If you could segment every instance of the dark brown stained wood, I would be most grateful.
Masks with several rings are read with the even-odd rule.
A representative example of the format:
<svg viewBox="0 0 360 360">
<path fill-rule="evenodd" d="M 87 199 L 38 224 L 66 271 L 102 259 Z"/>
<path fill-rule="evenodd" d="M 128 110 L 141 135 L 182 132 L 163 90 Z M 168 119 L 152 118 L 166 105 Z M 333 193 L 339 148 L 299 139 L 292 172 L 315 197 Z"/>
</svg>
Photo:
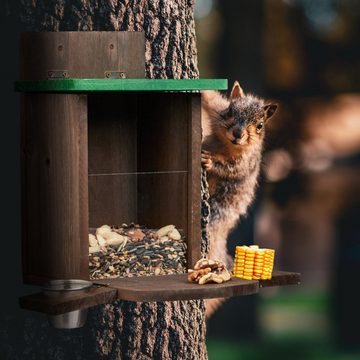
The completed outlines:
<svg viewBox="0 0 360 360">
<path fill-rule="evenodd" d="M 148 174 L 138 175 L 138 196 L 137 200 L 138 214 L 138 223 L 147 227 L 156 229 L 166 225 L 173 224 L 181 231 L 183 235 L 187 237 L 187 172 L 182 173 L 172 173 Z"/>
<path fill-rule="evenodd" d="M 187 160 L 188 148 L 188 131 L 190 122 L 188 108 L 189 96 L 185 93 L 139 93 L 138 141 L 138 172 L 171 171 L 186 171 L 188 166 Z"/>
<path fill-rule="evenodd" d="M 128 94 L 89 95 L 89 180 L 90 228 L 106 224 L 118 225 L 124 222 L 134 221 L 151 228 L 157 228 L 170 224 L 176 225 L 187 237 L 188 225 L 188 202 L 187 198 L 188 188 L 188 136 L 190 119 L 189 104 L 190 99 L 189 94 L 157 93 L 143 95 L 126 93 Z"/>
<path fill-rule="evenodd" d="M 22 138 L 21 142 L 23 198 L 22 206 L 23 262 L 23 276 L 25 282 L 42 282 L 51 279 L 60 279 L 75 278 L 88 279 L 88 192 L 87 129 L 87 105 L 86 96 L 81 95 L 49 94 L 29 94 L 23 96 L 22 105 Z"/>
<path fill-rule="evenodd" d="M 145 78 L 145 44 L 143 32 L 92 32 L 81 31 L 77 32 L 43 32 L 23 33 L 21 37 L 21 80 L 43 80 L 48 78 L 48 71 L 57 70 L 66 70 L 69 78 L 105 78 L 105 71 L 121 71 L 125 72 L 127 78 Z"/>
<path fill-rule="evenodd" d="M 229 281 L 222 284 L 208 284 L 202 285 L 188 282 L 187 278 L 187 274 L 177 274 L 175 275 L 153 276 L 101 280 L 96 282 L 103 283 L 108 283 L 111 288 L 117 289 L 117 297 L 122 300 L 137 301 L 168 301 L 185 300 L 210 298 L 227 297 L 253 294 L 258 292 L 259 285 L 257 281 L 249 281 L 237 278 L 233 278 Z"/>
<path fill-rule="evenodd" d="M 153 93 L 139 95 L 139 107 L 137 148 L 138 178 L 138 196 L 137 200 L 138 212 L 138 222 L 152 228 L 158 228 L 172 223 L 179 229 L 183 229 L 183 235 L 187 237 L 187 176 L 188 166 L 187 162 L 188 146 L 188 136 L 189 119 L 187 110 L 188 106 L 188 95 L 176 93 Z"/>
<path fill-rule="evenodd" d="M 104 71 L 124 71 L 127 78 L 145 78 L 145 41 L 143 32 L 97 32 L 93 33 L 87 32 L 69 32 L 69 44 L 71 49 L 69 66 L 70 68 L 70 77 L 92 78 L 104 78 Z"/>
<path fill-rule="evenodd" d="M 137 93 L 107 93 L 105 94 L 88 94 L 88 129 L 89 145 L 88 149 L 89 153 L 89 174 L 130 173 L 136 172 L 137 162 Z"/>
<path fill-rule="evenodd" d="M 188 239 L 187 260 L 188 268 L 192 268 L 201 257 L 201 130 L 201 101 L 200 94 L 189 94 L 188 111 L 189 122 L 188 135 L 189 142 L 188 163 L 189 172 L 188 175 Z"/>
<path fill-rule="evenodd" d="M 21 80 L 44 80 L 48 78 L 48 71 L 53 70 L 68 70 L 69 48 L 69 38 L 68 33 L 64 32 L 43 33 L 41 32 L 31 33 L 27 32 L 21 34 L 20 41 L 20 74 Z"/>
<path fill-rule="evenodd" d="M 89 197 L 89 221 L 90 227 L 98 227 L 105 224 L 119 225 L 125 222 L 137 221 L 137 177 L 135 173 L 137 169 L 137 97 L 136 93 L 125 93 L 121 94 L 88 94 L 89 120 Z M 124 173 L 129 175 L 118 175 Z"/>
<path fill-rule="evenodd" d="M 89 223 L 91 228 L 99 227 L 105 224 L 119 226 L 123 223 L 137 222 L 137 204 L 136 200 L 137 196 L 137 175 L 111 175 L 109 176 L 89 176 Z"/>
<path fill-rule="evenodd" d="M 271 280 L 260 280 L 260 287 L 269 287 L 278 286 L 295 285 L 299 285 L 301 281 L 301 274 L 299 273 L 280 271 L 274 271 L 273 275 Z"/>
<path fill-rule="evenodd" d="M 115 289 L 104 287 L 92 287 L 86 293 L 78 294 L 67 294 L 66 298 L 53 298 L 45 296 L 43 293 L 37 293 L 19 298 L 19 301 L 21 308 L 44 313 L 51 315 L 56 315 L 80 309 L 88 308 L 94 306 L 113 302 L 117 296 L 117 292 Z"/>
<path fill-rule="evenodd" d="M 73 295 L 69 294 L 64 298 L 60 298 L 56 299 L 47 297 L 41 293 L 26 296 L 19 299 L 20 304 L 22 308 L 55 315 L 75 310 L 112 302 L 117 299 L 132 301 L 150 302 L 153 301 L 170 301 L 226 297 L 248 295 L 254 294 L 259 292 L 259 287 L 294 285 L 300 284 L 300 274 L 280 271 L 274 272 L 272 280 L 258 281 L 254 280 L 250 281 L 232 277 L 231 281 L 221 284 L 211 284 L 199 285 L 195 283 L 189 283 L 186 274 L 124 278 L 97 280 L 97 283 L 104 284 L 104 287 L 93 287 L 87 292 Z"/>
</svg>

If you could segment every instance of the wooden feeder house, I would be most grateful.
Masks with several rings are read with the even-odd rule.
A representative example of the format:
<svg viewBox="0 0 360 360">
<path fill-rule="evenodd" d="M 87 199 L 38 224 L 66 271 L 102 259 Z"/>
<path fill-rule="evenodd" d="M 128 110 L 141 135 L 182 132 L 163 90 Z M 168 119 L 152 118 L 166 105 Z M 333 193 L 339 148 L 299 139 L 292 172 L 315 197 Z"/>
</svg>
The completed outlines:
<svg viewBox="0 0 360 360">
<path fill-rule="evenodd" d="M 21 123 L 23 247 L 23 279 L 26 284 L 40 285 L 53 279 L 78 279 L 89 280 L 89 233 L 103 224 L 116 225 L 134 222 L 156 230 L 170 223 L 176 225 L 187 242 L 187 265 L 190 269 L 201 256 L 201 196 L 200 192 L 201 178 L 201 89 L 227 90 L 227 81 L 202 79 L 162 80 L 145 79 L 145 46 L 143 32 L 55 32 L 50 33 L 24 33 L 21 39 L 21 79 L 16 84 L 16 90 L 21 93 Z M 25 308 L 55 315 L 120 299 L 134 301 L 164 301 L 224 297 L 256 293 L 261 286 L 295 284 L 299 283 L 299 275 L 292 273 L 275 273 L 273 279 L 261 282 L 234 278 L 222 284 L 199 285 L 187 282 L 186 274 L 107 279 L 101 280 L 87 292 L 60 300 L 50 299 L 41 293 L 20 298 L 20 305 Z"/>
</svg>

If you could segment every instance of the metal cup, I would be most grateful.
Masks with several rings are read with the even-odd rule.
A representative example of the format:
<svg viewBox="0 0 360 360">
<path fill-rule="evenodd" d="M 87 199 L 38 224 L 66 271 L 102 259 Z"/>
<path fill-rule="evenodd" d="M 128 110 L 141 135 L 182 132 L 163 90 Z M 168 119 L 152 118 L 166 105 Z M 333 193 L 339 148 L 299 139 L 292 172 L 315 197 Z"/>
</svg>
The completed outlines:
<svg viewBox="0 0 360 360">
<path fill-rule="evenodd" d="M 43 286 L 43 292 L 46 296 L 54 298 L 60 298 L 65 299 L 70 297 L 75 294 L 87 293 L 92 285 L 92 282 L 84 280 L 76 279 L 67 279 L 65 280 L 53 280 Z M 48 320 L 51 326 L 58 329 L 73 329 L 81 327 L 85 324 L 87 316 L 87 309 L 79 309 L 81 310 L 76 310 L 62 314 L 56 315 L 48 315 Z"/>
</svg>

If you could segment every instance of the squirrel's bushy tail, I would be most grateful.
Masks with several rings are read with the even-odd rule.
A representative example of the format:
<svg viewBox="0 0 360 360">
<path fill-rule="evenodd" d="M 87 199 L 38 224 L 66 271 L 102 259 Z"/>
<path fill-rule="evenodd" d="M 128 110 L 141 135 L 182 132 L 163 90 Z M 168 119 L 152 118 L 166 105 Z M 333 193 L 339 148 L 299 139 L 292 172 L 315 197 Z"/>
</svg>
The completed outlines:
<svg viewBox="0 0 360 360">
<path fill-rule="evenodd" d="M 207 319 L 211 317 L 216 310 L 224 303 L 226 299 L 224 298 L 216 298 L 214 299 L 209 299 L 205 300 L 206 313 L 206 317 Z"/>
</svg>

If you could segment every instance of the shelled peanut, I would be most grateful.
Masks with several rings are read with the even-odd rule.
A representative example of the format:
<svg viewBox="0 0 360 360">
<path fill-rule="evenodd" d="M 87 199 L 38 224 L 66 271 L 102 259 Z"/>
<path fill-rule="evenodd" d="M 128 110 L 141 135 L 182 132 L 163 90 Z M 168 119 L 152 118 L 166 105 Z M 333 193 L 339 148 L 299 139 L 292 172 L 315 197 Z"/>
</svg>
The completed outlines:
<svg viewBox="0 0 360 360">
<path fill-rule="evenodd" d="M 112 230 L 110 226 L 104 225 L 96 229 L 96 235 L 89 234 L 89 253 L 96 253 L 100 251 L 108 246 L 116 246 L 120 248 L 124 248 L 128 240 L 128 237 L 122 235 Z"/>
<path fill-rule="evenodd" d="M 203 285 L 209 283 L 215 283 L 219 284 L 231 280 L 231 274 L 226 268 L 225 264 L 218 260 L 206 259 L 201 259 L 195 264 L 194 269 L 188 269 L 188 281 L 198 283 L 199 285 Z"/>
<path fill-rule="evenodd" d="M 274 264 L 275 251 L 271 249 L 260 249 L 256 244 L 251 246 L 236 246 L 235 254 L 234 267 L 234 276 L 248 280 L 265 280 L 272 278 L 273 263 Z"/>
</svg>

